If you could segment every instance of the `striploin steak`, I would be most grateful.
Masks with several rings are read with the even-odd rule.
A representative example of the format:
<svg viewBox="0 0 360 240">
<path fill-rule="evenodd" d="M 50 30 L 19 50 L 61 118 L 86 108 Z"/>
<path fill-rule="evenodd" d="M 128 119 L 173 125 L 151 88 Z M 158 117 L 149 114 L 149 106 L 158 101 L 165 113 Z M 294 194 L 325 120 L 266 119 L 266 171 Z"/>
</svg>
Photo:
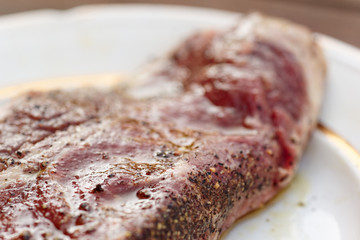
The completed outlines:
<svg viewBox="0 0 360 240">
<path fill-rule="evenodd" d="M 165 59 L 160 60 L 134 78 L 137 84 L 125 90 L 77 89 L 46 92 L 30 92 L 15 99 L 2 110 L 3 114 L 0 126 L 0 239 L 108 239 L 131 240 L 154 239 L 217 239 L 236 219 L 265 204 L 293 179 L 298 161 L 315 125 L 323 89 L 325 66 L 323 56 L 311 33 L 302 26 L 252 13 L 242 18 L 236 26 L 226 30 L 216 30 L 197 33 L 186 40 Z"/>
</svg>

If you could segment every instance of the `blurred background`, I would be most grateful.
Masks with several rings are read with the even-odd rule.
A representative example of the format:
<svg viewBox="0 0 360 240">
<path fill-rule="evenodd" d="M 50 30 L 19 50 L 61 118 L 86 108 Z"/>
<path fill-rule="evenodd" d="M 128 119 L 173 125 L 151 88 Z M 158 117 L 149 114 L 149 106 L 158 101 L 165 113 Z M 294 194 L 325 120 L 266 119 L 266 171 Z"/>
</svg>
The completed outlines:
<svg viewBox="0 0 360 240">
<path fill-rule="evenodd" d="M 360 0 L 239 0 L 176 0 L 158 1 L 152 0 L 142 1 L 132 0 L 134 1 L 116 0 L 61 0 L 57 1 L 51 0 L 0 0 L 0 15 L 8 14 L 37 9 L 66 9 L 82 5 L 89 4 L 124 3 L 144 3 L 175 4 L 213 8 L 241 12 L 256 10 L 264 12 L 269 14 L 286 18 L 303 24 L 309 26 L 312 30 L 323 33 L 344 41 L 360 48 Z"/>
</svg>

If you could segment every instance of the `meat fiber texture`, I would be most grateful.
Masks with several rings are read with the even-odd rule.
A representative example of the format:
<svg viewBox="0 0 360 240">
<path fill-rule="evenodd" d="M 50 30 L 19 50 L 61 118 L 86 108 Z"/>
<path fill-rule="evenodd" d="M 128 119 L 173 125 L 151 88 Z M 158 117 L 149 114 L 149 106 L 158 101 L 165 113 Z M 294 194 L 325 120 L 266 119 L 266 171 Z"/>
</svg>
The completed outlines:
<svg viewBox="0 0 360 240">
<path fill-rule="evenodd" d="M 235 220 L 249 212 L 262 206 L 288 184 L 293 177 L 297 164 L 314 128 L 323 92 L 325 65 L 323 56 L 311 33 L 301 26 L 256 14 L 244 16 L 232 29 L 200 32 L 190 37 L 171 54 L 135 78 L 140 84 L 124 91 L 117 90 L 81 89 L 44 92 L 31 92 L 17 98 L 7 107 L 0 125 L 0 239 L 125 239 L 129 240 L 152 239 L 217 239 Z"/>
</svg>

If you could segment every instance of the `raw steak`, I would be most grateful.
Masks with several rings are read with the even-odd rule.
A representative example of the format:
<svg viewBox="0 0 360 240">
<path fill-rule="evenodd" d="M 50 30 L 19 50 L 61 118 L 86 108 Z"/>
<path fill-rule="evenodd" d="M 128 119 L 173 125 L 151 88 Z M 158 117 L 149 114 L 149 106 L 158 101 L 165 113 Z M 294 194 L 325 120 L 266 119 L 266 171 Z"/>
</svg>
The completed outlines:
<svg viewBox="0 0 360 240">
<path fill-rule="evenodd" d="M 47 92 L 31 92 L 14 100 L 3 112 L 0 129 L 0 239 L 216 239 L 238 218 L 264 204 L 277 194 L 292 179 L 297 163 L 314 127 L 322 93 L 325 70 L 323 57 L 310 32 L 294 24 L 254 14 L 245 17 L 234 27 L 225 31 L 218 30 L 198 33 L 185 41 L 166 59 L 160 61 L 135 79 L 141 83 L 126 91 L 93 89 L 64 90 Z"/>
</svg>

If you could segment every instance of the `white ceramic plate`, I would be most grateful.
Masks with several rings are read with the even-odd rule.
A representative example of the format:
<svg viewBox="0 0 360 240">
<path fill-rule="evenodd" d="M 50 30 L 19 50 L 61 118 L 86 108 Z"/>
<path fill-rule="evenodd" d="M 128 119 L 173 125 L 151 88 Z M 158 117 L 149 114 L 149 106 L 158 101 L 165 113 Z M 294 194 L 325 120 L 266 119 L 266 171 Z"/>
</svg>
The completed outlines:
<svg viewBox="0 0 360 240">
<path fill-rule="evenodd" d="M 187 35 L 199 29 L 227 26 L 237 18 L 238 14 L 206 9 L 149 5 L 110 5 L 82 7 L 67 11 L 46 10 L 0 17 L 0 87 L 4 87 L 35 80 L 66 76 L 112 73 L 126 73 L 134 71 L 153 57 L 160 56 L 179 42 Z M 295 240 L 325 239 L 330 240 L 358 240 L 360 236 L 360 204 L 360 164 L 359 155 L 338 138 L 326 131 L 317 131 L 300 166 L 298 175 L 291 186 L 262 210 L 250 215 L 238 223 L 223 239 L 230 240 L 240 239 L 255 240 L 262 239 Z M 360 50 L 325 36 L 319 35 L 319 40 L 325 52 L 329 67 L 329 73 L 326 98 L 320 121 L 350 142 L 356 149 L 360 150 L 360 93 Z"/>
</svg>

